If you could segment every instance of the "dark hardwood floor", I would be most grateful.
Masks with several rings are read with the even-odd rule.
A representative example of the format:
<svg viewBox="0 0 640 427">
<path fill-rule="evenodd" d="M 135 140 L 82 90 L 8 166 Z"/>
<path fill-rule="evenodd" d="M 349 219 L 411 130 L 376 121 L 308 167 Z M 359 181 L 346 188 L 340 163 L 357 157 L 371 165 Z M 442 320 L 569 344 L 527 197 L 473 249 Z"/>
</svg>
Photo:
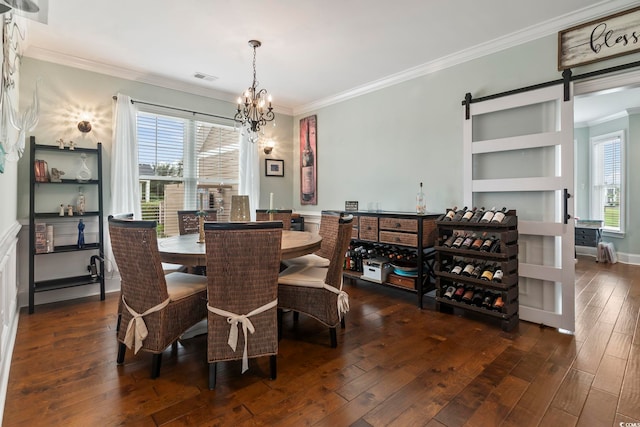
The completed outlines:
<svg viewBox="0 0 640 427">
<path fill-rule="evenodd" d="M 218 369 L 217 390 L 208 391 L 205 336 L 184 340 L 173 354 L 171 347 L 164 352 L 161 376 L 155 380 L 149 379 L 151 356 L 127 352 L 124 366 L 116 366 L 117 345 L 115 335 L 117 295 L 113 294 L 102 302 L 95 298 L 38 306 L 34 315 L 21 311 L 4 412 L 4 426 L 111 426 L 115 425 L 298 426 L 499 426 L 618 426 L 621 422 L 640 423 L 640 266 L 597 264 L 593 258 L 580 258 L 576 266 L 576 334 L 570 335 L 521 321 L 516 330 L 506 334 L 490 319 L 435 312 L 433 302 L 425 297 L 425 310 L 416 308 L 415 295 L 366 283 L 346 284 L 351 307 L 344 330 L 338 330 L 338 349 L 330 349 L 328 330 L 303 315 L 295 327 L 290 313 L 285 314 L 284 331 L 278 354 L 278 378 L 270 382 L 268 358 L 250 360 L 250 369 L 242 376 L 240 362 L 223 363 Z"/>
</svg>

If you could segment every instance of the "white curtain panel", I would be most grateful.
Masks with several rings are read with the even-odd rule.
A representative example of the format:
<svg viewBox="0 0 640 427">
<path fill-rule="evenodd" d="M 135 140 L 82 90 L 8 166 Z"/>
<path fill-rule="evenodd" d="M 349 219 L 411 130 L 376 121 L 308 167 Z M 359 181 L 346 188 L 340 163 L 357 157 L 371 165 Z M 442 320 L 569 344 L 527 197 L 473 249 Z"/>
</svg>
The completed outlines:
<svg viewBox="0 0 640 427">
<path fill-rule="evenodd" d="M 260 199 L 260 175 L 258 144 L 251 142 L 245 132 L 241 132 L 239 137 L 240 141 L 239 172 L 239 195 L 248 195 L 249 199 L 251 216 L 251 221 L 255 221 L 256 217 L 255 210 L 259 207 Z"/>
<path fill-rule="evenodd" d="M 112 214 L 133 213 L 135 219 L 141 219 L 141 210 L 139 188 L 138 154 L 136 136 L 136 109 L 129 96 L 118 93 L 115 107 L 112 140 L 113 141 L 111 167 L 111 210 Z M 115 263 L 109 237 L 105 241 L 105 253 L 108 271 L 117 270 Z M 108 236 L 108 226 L 105 234 Z"/>
</svg>

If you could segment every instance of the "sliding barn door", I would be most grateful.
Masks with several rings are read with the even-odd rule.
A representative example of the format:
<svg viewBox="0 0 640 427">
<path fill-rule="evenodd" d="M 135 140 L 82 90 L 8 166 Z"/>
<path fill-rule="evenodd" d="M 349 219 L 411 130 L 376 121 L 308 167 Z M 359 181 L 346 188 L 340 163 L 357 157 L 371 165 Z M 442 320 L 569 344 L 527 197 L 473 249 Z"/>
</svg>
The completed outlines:
<svg viewBox="0 0 640 427">
<path fill-rule="evenodd" d="M 563 101 L 563 85 L 559 85 L 479 102 L 471 103 L 469 119 L 464 115 L 464 205 L 515 209 L 518 217 L 519 245 L 519 312 L 520 319 L 574 332 L 575 324 L 574 290 L 575 278 L 573 200 L 568 200 L 574 188 L 573 101 Z"/>
</svg>

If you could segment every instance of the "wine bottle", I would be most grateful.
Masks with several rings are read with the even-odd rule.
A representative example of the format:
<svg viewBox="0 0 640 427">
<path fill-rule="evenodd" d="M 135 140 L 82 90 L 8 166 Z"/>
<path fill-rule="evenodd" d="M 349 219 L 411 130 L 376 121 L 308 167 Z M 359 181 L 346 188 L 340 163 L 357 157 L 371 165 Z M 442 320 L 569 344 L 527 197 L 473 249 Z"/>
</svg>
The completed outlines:
<svg viewBox="0 0 640 427">
<path fill-rule="evenodd" d="M 467 235 L 465 234 L 460 233 L 454 241 L 451 246 L 453 248 L 460 248 L 460 247 L 464 241 L 465 238 L 466 240 Z"/>
<path fill-rule="evenodd" d="M 460 284 L 458 284 L 456 288 L 456 290 L 453 296 L 453 299 L 456 301 L 461 301 L 462 298 L 465 292 L 465 288 L 464 285 Z"/>
<path fill-rule="evenodd" d="M 484 297 L 482 303 L 482 307 L 490 310 L 496 297 L 495 293 L 487 290 L 484 295 Z"/>
<path fill-rule="evenodd" d="M 497 295 L 492 305 L 492 309 L 498 311 L 502 311 L 502 309 L 504 306 L 504 301 L 501 295 Z"/>
<path fill-rule="evenodd" d="M 493 247 L 495 241 L 493 236 L 487 236 L 482 244 L 479 249 L 480 251 L 485 252 L 489 252 L 492 247 Z"/>
<path fill-rule="evenodd" d="M 483 207 L 479 208 L 481 209 L 476 210 L 476 211 L 471 218 L 469 222 L 474 223 L 478 223 L 483 216 L 485 212 L 485 208 Z"/>
<path fill-rule="evenodd" d="M 464 214 L 460 220 L 460 221 L 465 222 L 467 222 L 471 220 L 477 209 L 478 208 L 474 207 L 470 210 L 467 210 Z"/>
<path fill-rule="evenodd" d="M 487 234 L 485 231 L 482 235 L 476 236 L 476 238 L 472 243 L 470 247 L 471 250 L 479 250 L 486 238 Z"/>
<path fill-rule="evenodd" d="M 471 302 L 474 306 L 481 307 L 483 302 L 484 292 L 483 288 L 479 287 L 475 287 Z"/>
<path fill-rule="evenodd" d="M 424 183 L 420 182 L 419 190 L 416 196 L 416 213 L 419 214 L 425 214 L 426 212 L 426 199 L 425 195 L 423 191 L 423 184 Z"/>
<path fill-rule="evenodd" d="M 495 265 L 493 264 L 488 264 L 480 277 L 481 280 L 492 281 L 494 272 L 495 270 Z"/>
<path fill-rule="evenodd" d="M 451 221 L 453 218 L 455 214 L 457 207 L 458 206 L 454 206 L 450 211 L 449 209 L 443 218 L 443 221 Z"/>
<path fill-rule="evenodd" d="M 460 249 L 468 250 L 473 242 L 476 238 L 476 234 L 474 233 L 470 233 L 472 234 L 467 234 L 467 235 L 463 241 L 460 246 Z"/>
<path fill-rule="evenodd" d="M 483 263 L 478 263 L 475 267 L 472 273 L 471 273 L 470 277 L 475 278 L 479 278 L 485 268 L 485 264 Z"/>
<path fill-rule="evenodd" d="M 451 221 L 458 222 L 462 219 L 462 216 L 466 213 L 467 209 L 467 206 L 465 206 L 465 207 L 456 211 Z"/>
<path fill-rule="evenodd" d="M 463 269 L 462 268 L 461 274 L 468 277 L 471 276 L 471 275 L 475 268 L 475 263 L 474 265 L 473 261 L 468 261 L 470 262 L 467 262 Z"/>
<path fill-rule="evenodd" d="M 306 135 L 305 146 L 302 153 L 301 172 L 301 187 L 302 193 L 301 197 L 303 201 L 308 202 L 314 199 L 315 193 L 315 183 L 314 164 L 315 160 L 313 151 L 310 142 L 310 132 L 311 122 L 307 121 L 306 126 Z M 313 135 L 314 139 L 315 135 Z"/>
<path fill-rule="evenodd" d="M 451 247 L 453 243 L 456 239 L 458 237 L 458 233 L 457 232 L 453 232 L 451 236 L 450 236 L 444 241 L 442 245 L 446 247 Z"/>
<path fill-rule="evenodd" d="M 486 211 L 482 217 L 479 222 L 482 223 L 489 223 L 492 219 L 495 213 L 496 209 L 494 206 L 491 210 Z"/>
<path fill-rule="evenodd" d="M 503 222 L 506 216 L 507 208 L 505 207 L 504 206 L 501 210 L 495 213 L 491 221 L 493 223 L 498 223 L 498 224 Z"/>
<path fill-rule="evenodd" d="M 500 283 L 502 282 L 502 279 L 504 274 L 502 269 L 500 265 L 498 264 L 496 267 L 496 268 L 493 275 L 492 281 Z"/>
<path fill-rule="evenodd" d="M 452 299 L 454 294 L 456 290 L 456 287 L 452 284 L 446 288 L 446 289 L 443 295 L 443 297 L 448 299 Z"/>
<path fill-rule="evenodd" d="M 452 268 L 450 273 L 453 274 L 460 275 L 465 265 L 464 261 L 460 260 L 462 261 L 457 262 L 453 268 Z"/>
<path fill-rule="evenodd" d="M 461 299 L 461 301 L 470 304 L 472 300 L 474 293 L 474 288 L 471 286 L 467 286 Z"/>
</svg>

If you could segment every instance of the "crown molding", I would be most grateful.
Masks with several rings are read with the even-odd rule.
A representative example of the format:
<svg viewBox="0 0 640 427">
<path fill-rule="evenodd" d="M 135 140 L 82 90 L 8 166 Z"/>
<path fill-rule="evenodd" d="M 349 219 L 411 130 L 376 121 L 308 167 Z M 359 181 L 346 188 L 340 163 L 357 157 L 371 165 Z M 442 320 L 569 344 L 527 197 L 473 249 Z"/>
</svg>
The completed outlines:
<svg viewBox="0 0 640 427">
<path fill-rule="evenodd" d="M 553 34 L 580 23 L 623 10 L 631 6 L 637 5 L 635 1 L 625 0 L 617 0 L 615 1 L 605 1 L 553 19 L 545 22 L 475 46 L 389 76 L 385 77 L 338 94 L 307 104 L 299 106 L 293 109 L 295 115 L 303 114 L 394 85 L 442 70 L 510 48 Z"/>
<path fill-rule="evenodd" d="M 37 47 L 31 46 L 25 51 L 24 56 L 34 59 L 71 67 L 115 77 L 147 84 L 228 102 L 235 105 L 237 101 L 237 93 L 235 95 L 198 85 L 193 84 L 159 75 L 98 62 Z M 292 115 L 292 109 L 275 105 L 273 110 L 278 113 Z"/>
</svg>

